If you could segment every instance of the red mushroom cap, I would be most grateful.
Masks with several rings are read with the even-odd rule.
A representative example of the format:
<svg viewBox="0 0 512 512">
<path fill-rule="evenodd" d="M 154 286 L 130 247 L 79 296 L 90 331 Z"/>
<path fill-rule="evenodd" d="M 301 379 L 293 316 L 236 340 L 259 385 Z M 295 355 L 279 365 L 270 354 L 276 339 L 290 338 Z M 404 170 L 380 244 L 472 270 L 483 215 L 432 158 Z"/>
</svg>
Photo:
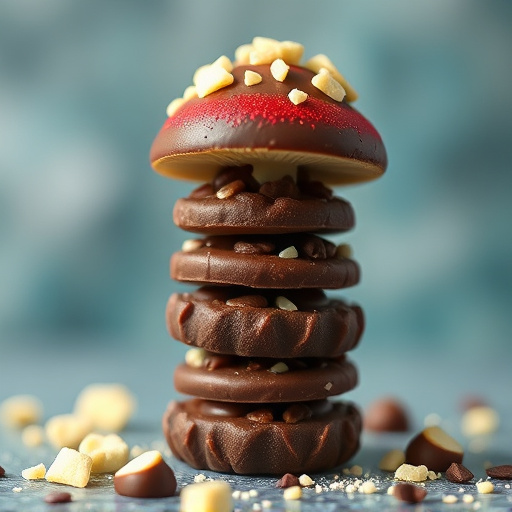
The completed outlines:
<svg viewBox="0 0 512 512">
<path fill-rule="evenodd" d="M 311 81 L 315 73 L 305 68 L 292 65 L 283 83 L 272 77 L 269 65 L 241 65 L 233 69 L 234 82 L 202 98 L 189 99 L 165 122 L 152 145 L 150 159 L 155 170 L 169 177 L 194 180 L 211 180 L 218 170 L 225 166 L 253 164 L 268 164 L 270 168 L 299 167 L 306 169 L 312 178 L 331 184 L 341 184 L 365 181 L 380 177 L 387 165 L 387 156 L 381 137 L 371 123 L 345 101 L 339 102 L 331 98 L 314 86 Z M 247 69 L 260 73 L 262 80 L 258 85 L 248 86 L 244 84 L 244 74 Z M 308 94 L 305 102 L 295 105 L 287 95 L 295 88 Z"/>
</svg>

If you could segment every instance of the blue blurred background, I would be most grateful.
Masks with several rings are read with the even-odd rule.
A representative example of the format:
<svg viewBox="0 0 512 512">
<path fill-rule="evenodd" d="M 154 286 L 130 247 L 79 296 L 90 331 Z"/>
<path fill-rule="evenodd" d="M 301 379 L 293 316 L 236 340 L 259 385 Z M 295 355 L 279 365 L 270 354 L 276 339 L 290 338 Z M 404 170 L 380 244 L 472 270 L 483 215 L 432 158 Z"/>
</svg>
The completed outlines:
<svg viewBox="0 0 512 512">
<path fill-rule="evenodd" d="M 164 310 L 168 295 L 179 287 L 168 278 L 168 258 L 189 235 L 172 226 L 173 201 L 189 193 L 192 184 L 172 182 L 152 172 L 147 158 L 151 142 L 164 121 L 166 105 L 189 85 L 195 68 L 225 54 L 232 57 L 235 48 L 258 35 L 303 42 L 307 57 L 325 52 L 360 93 L 356 106 L 378 127 L 387 147 L 390 163 L 386 175 L 378 181 L 337 191 L 354 205 L 358 225 L 353 232 L 333 240 L 350 242 L 363 271 L 362 284 L 341 294 L 363 304 L 369 324 L 362 345 L 354 355 L 362 370 L 364 400 L 374 394 L 375 363 L 384 356 L 397 363 L 386 389 L 400 388 L 397 371 L 403 360 L 430 351 L 456 364 L 461 353 L 480 364 L 510 358 L 512 295 L 512 169 L 512 3 L 505 0 L 357 1 L 330 0 L 180 1 L 90 0 L 82 3 L 63 0 L 1 0 L 0 5 L 0 362 L 0 380 L 21 353 L 36 359 L 43 349 L 75 363 L 79 355 L 109 351 L 119 369 L 142 356 L 164 359 L 171 368 L 165 376 L 168 396 L 172 394 L 171 369 L 185 351 L 165 331 Z M 90 361 L 88 380 L 108 377 Z M 4 394 L 26 387 L 17 382 L 3 383 Z"/>
</svg>

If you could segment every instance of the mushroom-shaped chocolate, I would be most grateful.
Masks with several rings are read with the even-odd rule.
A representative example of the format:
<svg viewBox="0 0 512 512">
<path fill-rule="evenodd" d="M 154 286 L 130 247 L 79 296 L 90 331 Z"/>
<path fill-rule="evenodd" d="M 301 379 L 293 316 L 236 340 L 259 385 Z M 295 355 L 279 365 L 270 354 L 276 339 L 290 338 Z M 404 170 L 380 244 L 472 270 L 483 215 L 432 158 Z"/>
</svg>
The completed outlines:
<svg viewBox="0 0 512 512">
<path fill-rule="evenodd" d="M 218 80 L 211 93 L 208 89 L 197 97 L 199 85 L 175 106 L 157 136 L 151 148 L 150 159 L 153 166 L 158 172 L 173 178 L 210 181 L 222 167 L 252 165 L 255 177 L 261 182 L 276 180 L 287 174 L 295 176 L 298 168 L 306 170 L 311 178 L 332 185 L 366 181 L 379 177 L 387 166 L 387 156 L 381 137 L 371 123 L 347 102 L 344 88 L 336 79 L 336 74 L 321 66 L 318 72 L 298 65 L 288 65 L 280 58 L 269 64 L 237 64 L 228 71 L 217 63 L 210 66 L 210 80 Z M 259 77 L 254 85 L 249 85 L 255 77 Z"/>
</svg>

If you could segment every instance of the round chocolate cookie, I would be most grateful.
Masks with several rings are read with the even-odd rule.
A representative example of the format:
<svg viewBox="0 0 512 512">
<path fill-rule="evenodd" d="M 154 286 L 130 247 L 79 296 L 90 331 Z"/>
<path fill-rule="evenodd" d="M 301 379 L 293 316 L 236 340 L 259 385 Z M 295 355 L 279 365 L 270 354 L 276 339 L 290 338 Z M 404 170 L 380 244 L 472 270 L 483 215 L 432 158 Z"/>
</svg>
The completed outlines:
<svg viewBox="0 0 512 512">
<path fill-rule="evenodd" d="M 354 348 L 358 343 L 364 329 L 364 317 L 362 309 L 356 305 L 349 305 L 340 300 L 328 299 L 321 290 L 278 290 L 274 292 L 233 287 L 204 287 L 192 293 L 173 294 L 168 301 L 166 312 L 168 330 L 174 338 L 186 344 L 206 349 L 210 352 L 243 356 L 283 358 L 312 357 L 336 357 Z M 285 297 L 291 304 L 285 302 L 286 309 L 280 309 L 276 304 L 277 297 Z"/>
<path fill-rule="evenodd" d="M 176 225 L 185 230 L 199 233 L 216 235 L 247 234 L 272 234 L 302 232 L 339 232 L 351 229 L 354 225 L 354 215 L 350 204 L 337 197 L 329 200 L 315 199 L 295 199 L 288 197 L 280 197 L 273 199 L 259 193 L 243 192 L 221 200 L 215 195 L 199 199 L 191 198 L 178 199 L 175 205 L 173 217 Z"/>
<path fill-rule="evenodd" d="M 193 246 L 185 251 L 174 253 L 171 259 L 171 277 L 179 281 L 204 284 L 235 285 L 255 288 L 288 289 L 313 288 L 336 289 L 352 286 L 358 283 L 360 273 L 358 264 L 350 258 L 338 256 L 335 245 L 315 235 L 305 234 L 293 234 L 291 235 L 264 235 L 215 236 L 193 241 Z"/>
<path fill-rule="evenodd" d="M 355 365 L 343 357 L 336 359 L 318 358 L 288 359 L 284 362 L 277 359 L 261 358 L 247 358 L 207 353 L 202 361 L 196 362 L 194 367 L 188 364 L 179 364 L 174 373 L 174 383 L 176 391 L 209 400 L 252 403 L 267 402 L 296 402 L 322 399 L 352 390 L 357 385 L 358 377 Z"/>
<path fill-rule="evenodd" d="M 249 412 L 245 404 L 237 410 L 229 411 L 218 408 L 205 406 L 202 400 L 190 400 L 185 402 L 171 402 L 163 418 L 163 432 L 174 455 L 196 469 L 206 469 L 222 472 L 233 472 L 239 474 L 270 474 L 274 475 L 312 473 L 334 468 L 351 458 L 358 451 L 362 417 L 351 403 L 335 402 L 322 413 L 313 411 L 311 417 L 291 423 L 265 415 L 258 410 Z"/>
</svg>

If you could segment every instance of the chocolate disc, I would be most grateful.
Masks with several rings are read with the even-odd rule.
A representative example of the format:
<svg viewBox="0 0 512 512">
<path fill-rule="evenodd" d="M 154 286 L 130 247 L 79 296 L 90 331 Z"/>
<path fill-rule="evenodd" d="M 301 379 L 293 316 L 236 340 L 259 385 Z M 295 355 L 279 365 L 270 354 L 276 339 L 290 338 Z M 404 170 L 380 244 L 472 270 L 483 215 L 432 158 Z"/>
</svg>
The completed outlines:
<svg viewBox="0 0 512 512">
<path fill-rule="evenodd" d="M 178 199 L 175 205 L 173 217 L 177 226 L 185 230 L 199 233 L 220 235 L 233 234 L 271 234 L 301 232 L 341 232 L 354 228 L 354 213 L 349 203 L 339 198 L 329 200 L 315 199 L 295 199 L 287 197 L 280 197 L 273 199 L 257 193 L 242 192 L 226 199 L 218 199 L 215 195 L 201 199 L 187 198 Z"/>
<path fill-rule="evenodd" d="M 204 287 L 193 293 L 173 294 L 168 301 L 166 313 L 168 329 L 172 336 L 179 341 L 217 353 L 243 356 L 285 358 L 310 357 L 336 357 L 354 348 L 360 340 L 364 327 L 364 317 L 362 309 L 356 305 L 348 305 L 340 300 L 328 299 L 321 290 L 279 290 L 274 293 L 231 287 Z M 277 296 L 284 296 L 299 309 L 294 311 L 280 309 L 274 305 Z"/>
<path fill-rule="evenodd" d="M 204 469 L 241 474 L 266 474 L 281 475 L 287 473 L 299 474 L 316 472 L 331 469 L 350 459 L 358 451 L 361 426 L 361 418 L 356 408 L 351 403 L 335 402 L 329 412 L 295 423 L 287 423 L 283 421 L 260 422 L 251 420 L 246 417 L 229 417 L 204 414 L 200 409 L 198 400 L 191 400 L 184 402 L 171 402 L 163 418 L 163 432 L 174 455 L 196 469 Z"/>
<path fill-rule="evenodd" d="M 296 234 L 297 235 L 237 236 L 222 236 L 208 237 L 196 242 L 202 246 L 186 252 L 182 251 L 173 254 L 171 260 L 171 277 L 179 281 L 204 284 L 236 285 L 257 288 L 279 288 L 286 289 L 315 288 L 334 289 L 352 286 L 358 283 L 360 270 L 356 262 L 348 258 L 336 256 L 336 249 L 333 244 L 314 235 Z M 284 255 L 282 251 L 295 252 L 296 256 L 290 254 Z"/>
<path fill-rule="evenodd" d="M 258 402 L 293 402 L 318 400 L 350 391 L 357 385 L 358 377 L 356 367 L 345 358 L 335 359 L 288 359 L 288 360 L 244 358 L 233 356 L 212 356 L 205 361 L 204 367 L 193 367 L 186 364 L 179 365 L 174 372 L 174 385 L 178 392 L 210 400 L 253 403 Z"/>
</svg>

